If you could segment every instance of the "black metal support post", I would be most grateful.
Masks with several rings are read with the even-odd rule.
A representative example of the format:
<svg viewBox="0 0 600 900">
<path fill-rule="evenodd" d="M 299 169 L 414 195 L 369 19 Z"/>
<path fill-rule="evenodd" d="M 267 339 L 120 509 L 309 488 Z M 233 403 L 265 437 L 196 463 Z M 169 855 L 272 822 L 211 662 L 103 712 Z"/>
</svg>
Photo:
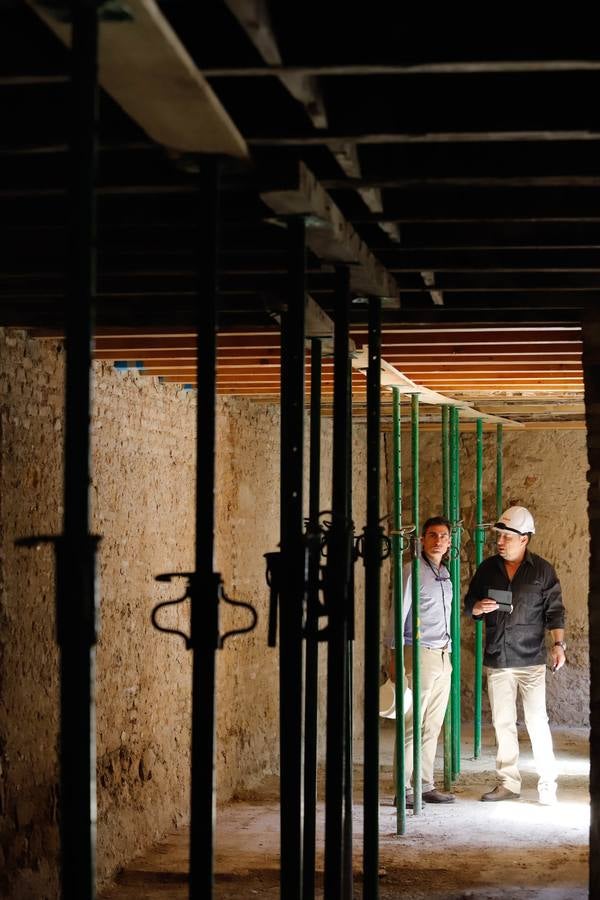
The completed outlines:
<svg viewBox="0 0 600 900">
<path fill-rule="evenodd" d="M 70 217 L 70 284 L 66 315 L 66 387 L 64 481 L 64 534 L 57 546 L 57 625 L 60 650 L 61 706 L 60 750 L 60 811 L 62 900 L 84 900 L 95 897 L 96 782 L 95 690 L 96 596 L 96 539 L 90 533 L 90 419 L 92 399 L 91 356 L 94 322 L 96 282 L 96 225 L 95 194 L 98 90 L 97 85 L 97 4 L 92 0 L 83 0 L 73 5 L 72 54 L 72 113 Z"/>
<path fill-rule="evenodd" d="M 381 330 L 381 302 L 379 298 L 371 298 L 369 309 L 369 364 L 367 376 L 367 521 L 365 534 L 365 663 L 364 714 L 364 834 L 363 838 L 364 870 L 363 897 L 367 900 L 377 900 L 379 892 L 379 742 L 380 610 L 380 580 L 382 533 L 380 522 L 380 420 Z"/>
<path fill-rule="evenodd" d="M 342 899 L 343 847 L 343 807 L 347 741 L 346 736 L 347 715 L 345 702 L 348 684 L 347 650 L 348 646 L 348 616 L 352 535 L 348 512 L 349 457 L 348 436 L 348 419 L 351 414 L 349 402 L 348 382 L 350 367 L 348 351 L 349 313 L 349 277 L 347 269 L 339 269 L 336 288 L 334 347 L 334 382 L 332 520 L 326 572 L 326 598 L 328 618 L 326 793 L 325 830 L 325 895 L 328 900 Z"/>
<path fill-rule="evenodd" d="M 318 646 L 321 535 L 319 515 L 320 509 L 321 420 L 321 386 L 322 344 L 320 339 L 314 337 L 311 341 L 310 451 L 309 488 L 308 551 L 308 578 L 306 624 L 305 683 L 304 783 L 303 884 L 303 900 L 314 900 L 315 892 L 316 802 L 318 714 Z"/>
<path fill-rule="evenodd" d="M 216 420 L 217 261 L 219 226 L 219 159 L 207 157 L 202 163 L 200 187 L 201 217 L 201 260 L 198 301 L 197 372 L 198 386 L 196 436 L 197 470 L 195 508 L 196 535 L 195 574 L 190 580 L 192 669 L 192 749 L 190 863 L 190 899 L 212 898 L 216 796 L 214 779 L 215 757 L 215 704 L 216 652 L 219 646 L 219 619 L 220 575 L 214 571 L 214 547 Z"/>
<path fill-rule="evenodd" d="M 352 449 L 353 445 L 352 412 L 352 367 L 350 362 L 347 367 L 347 408 L 349 412 L 347 419 L 346 448 L 347 457 L 346 474 L 346 519 L 348 530 L 349 565 L 347 602 L 346 607 L 346 633 L 345 718 L 345 753 L 343 819 L 343 866 L 342 895 L 345 900 L 352 900 L 353 894 L 353 713 L 353 643 L 355 635 L 354 611 L 355 607 L 354 555 L 352 511 Z"/>
<path fill-rule="evenodd" d="M 305 224 L 301 218 L 288 221 L 289 251 L 289 276 L 288 307 L 282 318 L 281 345 L 281 479 L 280 488 L 281 576 L 279 629 L 280 665 L 280 798 L 281 820 L 281 897 L 285 900 L 298 900 L 302 897 L 303 731 L 303 623 L 305 592 L 305 540 L 303 528 L 303 476 L 306 277 L 305 272 Z"/>
</svg>

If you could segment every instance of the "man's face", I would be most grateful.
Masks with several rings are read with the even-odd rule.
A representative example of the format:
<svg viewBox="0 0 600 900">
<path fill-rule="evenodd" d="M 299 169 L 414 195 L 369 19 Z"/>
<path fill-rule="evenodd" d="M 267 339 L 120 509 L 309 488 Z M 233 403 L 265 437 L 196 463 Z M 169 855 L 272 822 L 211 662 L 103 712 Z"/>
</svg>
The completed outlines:
<svg viewBox="0 0 600 900">
<path fill-rule="evenodd" d="M 422 538 L 423 549 L 428 556 L 443 556 L 448 550 L 450 543 L 450 534 L 448 528 L 443 525 L 433 525 L 428 528 Z"/>
<path fill-rule="evenodd" d="M 508 562 L 518 562 L 524 555 L 528 540 L 527 535 L 520 535 L 509 531 L 498 530 L 496 533 L 497 550 L 499 555 Z"/>
</svg>

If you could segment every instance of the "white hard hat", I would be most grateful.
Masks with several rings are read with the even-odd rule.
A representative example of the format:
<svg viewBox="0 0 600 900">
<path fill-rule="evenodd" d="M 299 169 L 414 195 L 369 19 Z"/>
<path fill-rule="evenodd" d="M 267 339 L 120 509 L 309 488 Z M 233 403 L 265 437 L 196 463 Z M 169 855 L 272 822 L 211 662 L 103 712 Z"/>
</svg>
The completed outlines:
<svg viewBox="0 0 600 900">
<path fill-rule="evenodd" d="M 396 719 L 395 684 L 388 678 L 384 684 L 380 686 L 379 699 L 379 715 L 382 717 Z M 412 691 L 407 687 L 404 692 L 404 713 L 406 714 L 410 709 L 412 705 Z"/>
<path fill-rule="evenodd" d="M 533 518 L 530 512 L 525 508 L 521 506 L 512 506 L 506 510 L 495 524 L 494 529 L 501 531 L 510 531 L 521 535 L 525 535 L 529 533 L 535 533 L 535 527 Z"/>
</svg>

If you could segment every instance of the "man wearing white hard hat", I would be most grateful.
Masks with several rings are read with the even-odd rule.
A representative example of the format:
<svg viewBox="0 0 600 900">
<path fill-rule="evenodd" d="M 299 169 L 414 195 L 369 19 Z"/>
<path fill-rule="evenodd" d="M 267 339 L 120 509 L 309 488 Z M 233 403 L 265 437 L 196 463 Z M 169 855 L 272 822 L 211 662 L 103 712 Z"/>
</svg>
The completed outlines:
<svg viewBox="0 0 600 900">
<path fill-rule="evenodd" d="M 497 743 L 496 768 L 499 784 L 481 797 L 487 802 L 520 798 L 521 778 L 518 767 L 519 750 L 516 705 L 517 691 L 521 694 L 525 719 L 538 775 L 538 795 L 540 804 L 550 805 L 556 802 L 557 770 L 546 708 L 545 682 L 547 653 L 546 634 L 551 634 L 551 666 L 553 673 L 565 664 L 564 620 L 565 614 L 560 584 L 551 564 L 528 549 L 535 527 L 531 513 L 522 506 L 511 506 L 495 524 L 497 554 L 483 561 L 475 572 L 465 599 L 465 610 L 476 620 L 485 617 L 486 627 L 484 663 L 486 669 L 489 697 Z"/>
</svg>

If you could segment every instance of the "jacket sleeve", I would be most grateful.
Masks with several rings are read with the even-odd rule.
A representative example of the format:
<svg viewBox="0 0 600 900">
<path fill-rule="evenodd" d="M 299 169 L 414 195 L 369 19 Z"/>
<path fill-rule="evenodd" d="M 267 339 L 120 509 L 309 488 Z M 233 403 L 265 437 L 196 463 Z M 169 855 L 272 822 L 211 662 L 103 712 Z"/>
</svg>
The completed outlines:
<svg viewBox="0 0 600 900">
<path fill-rule="evenodd" d="M 484 577 L 481 573 L 482 566 L 479 566 L 471 581 L 465 597 L 464 604 L 465 614 L 478 621 L 484 617 L 483 613 L 479 615 L 473 613 L 473 606 L 477 601 L 486 597 L 487 591 L 487 586 Z"/>
<path fill-rule="evenodd" d="M 545 626 L 547 630 L 564 628 L 565 618 L 565 610 L 562 598 L 562 592 L 560 583 L 553 567 L 549 564 L 544 586 L 544 604 Z"/>
</svg>

